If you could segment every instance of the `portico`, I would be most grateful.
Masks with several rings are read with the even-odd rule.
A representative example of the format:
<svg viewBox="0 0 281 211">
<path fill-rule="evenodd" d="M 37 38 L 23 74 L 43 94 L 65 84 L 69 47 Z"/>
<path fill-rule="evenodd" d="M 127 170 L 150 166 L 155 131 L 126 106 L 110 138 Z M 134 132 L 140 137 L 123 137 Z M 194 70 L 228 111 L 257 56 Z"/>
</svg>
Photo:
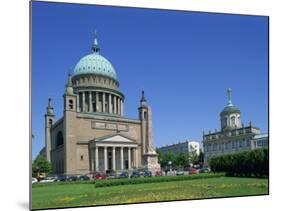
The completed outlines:
<svg viewBox="0 0 281 211">
<path fill-rule="evenodd" d="M 96 171 L 117 170 L 123 170 L 135 168 L 138 166 L 137 157 L 137 149 L 138 145 L 135 141 L 123 136 L 119 134 L 118 135 L 108 136 L 95 139 L 90 142 L 90 161 L 91 165 L 90 167 L 91 171 Z"/>
</svg>

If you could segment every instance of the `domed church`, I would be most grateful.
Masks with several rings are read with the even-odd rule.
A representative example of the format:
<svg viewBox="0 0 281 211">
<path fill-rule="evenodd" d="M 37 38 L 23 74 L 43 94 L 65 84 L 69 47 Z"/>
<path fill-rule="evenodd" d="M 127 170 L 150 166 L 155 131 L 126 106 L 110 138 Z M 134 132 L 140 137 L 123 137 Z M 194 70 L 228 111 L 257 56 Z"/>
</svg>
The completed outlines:
<svg viewBox="0 0 281 211">
<path fill-rule="evenodd" d="M 125 97 L 119 89 L 119 83 L 116 72 L 111 62 L 101 55 L 96 33 L 92 47 L 92 53 L 81 58 L 75 67 L 73 77 L 69 74 L 64 95 L 64 115 L 59 119 L 55 120 L 54 110 L 51 104 L 51 98 L 49 100 L 45 117 L 45 152 L 47 160 L 51 162 L 52 168 L 54 174 L 88 174 L 94 172 L 98 172 L 112 170 L 119 171 L 128 170 L 136 168 L 145 168 L 151 171 L 153 174 L 161 168 L 158 162 L 157 154 L 153 145 L 152 128 L 152 115 L 150 106 L 147 104 L 143 90 L 141 95 L 140 104 L 138 109 L 139 119 L 130 119 L 125 117 L 123 110 Z"/>
</svg>

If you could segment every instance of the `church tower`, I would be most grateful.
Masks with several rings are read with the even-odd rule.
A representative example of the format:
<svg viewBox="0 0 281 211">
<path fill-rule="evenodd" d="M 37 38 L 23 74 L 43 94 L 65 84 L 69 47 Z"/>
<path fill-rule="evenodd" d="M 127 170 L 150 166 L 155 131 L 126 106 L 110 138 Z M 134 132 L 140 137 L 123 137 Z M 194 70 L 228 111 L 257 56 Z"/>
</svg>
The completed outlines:
<svg viewBox="0 0 281 211">
<path fill-rule="evenodd" d="M 150 106 L 147 105 L 146 100 L 144 95 L 144 91 L 142 91 L 142 96 L 140 101 L 139 114 L 139 118 L 141 122 L 141 128 L 142 158 L 142 166 L 146 166 L 152 173 L 154 176 L 156 171 L 160 171 L 160 166 L 158 162 L 158 156 L 155 150 L 153 142 L 152 125 L 152 114 Z"/>
<path fill-rule="evenodd" d="M 76 114 L 77 108 L 76 104 L 77 100 L 77 96 L 73 91 L 72 79 L 71 74 L 69 74 L 66 86 L 65 93 L 63 96 L 64 98 L 64 120 L 63 125 L 64 123 L 64 131 L 63 131 L 65 139 L 64 142 L 64 150 L 65 154 L 64 165 L 64 169 L 68 172 L 74 172 L 73 165 L 75 161 L 71 159 L 68 159 L 68 156 L 73 156 L 71 155 L 76 154 L 75 142 L 74 138 L 73 133 L 75 127 L 74 123 L 76 118 Z"/>
<path fill-rule="evenodd" d="M 224 131 L 233 129 L 242 127 L 241 126 L 241 122 L 240 117 L 241 113 L 239 109 L 240 108 L 238 108 L 232 104 L 232 92 L 231 88 L 228 88 L 227 91 L 228 99 L 228 103 L 220 114 L 221 126 L 221 130 Z"/>
<path fill-rule="evenodd" d="M 50 155 L 51 147 L 51 128 L 55 121 L 54 109 L 53 108 L 51 105 L 51 98 L 48 99 L 48 103 L 47 110 L 45 116 L 45 148 L 46 158 L 48 162 L 51 162 L 51 153 Z"/>
</svg>

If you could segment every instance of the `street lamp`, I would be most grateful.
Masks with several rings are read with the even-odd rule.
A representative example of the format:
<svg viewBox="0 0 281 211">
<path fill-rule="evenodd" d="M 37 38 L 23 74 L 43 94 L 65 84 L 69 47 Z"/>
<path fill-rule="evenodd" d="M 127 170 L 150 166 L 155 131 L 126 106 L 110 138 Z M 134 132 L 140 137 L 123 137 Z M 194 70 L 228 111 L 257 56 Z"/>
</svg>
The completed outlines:
<svg viewBox="0 0 281 211">
<path fill-rule="evenodd" d="M 170 166 L 170 173 L 172 171 L 171 167 L 172 163 L 172 161 L 168 161 L 168 163 Z"/>
</svg>

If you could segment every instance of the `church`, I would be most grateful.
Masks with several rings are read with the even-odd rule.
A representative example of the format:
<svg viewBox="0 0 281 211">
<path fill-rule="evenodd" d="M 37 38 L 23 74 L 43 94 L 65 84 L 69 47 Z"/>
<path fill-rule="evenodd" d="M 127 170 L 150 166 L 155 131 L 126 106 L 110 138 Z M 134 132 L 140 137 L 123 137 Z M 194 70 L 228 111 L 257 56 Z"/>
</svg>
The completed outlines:
<svg viewBox="0 0 281 211">
<path fill-rule="evenodd" d="M 148 104 L 142 91 L 138 113 L 138 119 L 132 119 L 124 117 L 124 103 L 125 97 L 119 89 L 119 83 L 116 72 L 111 62 L 101 55 L 96 33 L 92 47 L 92 53 L 82 57 L 73 70 L 73 74 L 68 76 L 65 92 L 63 96 L 64 102 L 64 111 L 63 115 L 60 119 L 56 119 L 50 98 L 45 116 L 45 142 L 44 153 L 48 161 L 52 164 L 53 174 L 89 174 L 93 172 L 105 172 L 109 170 L 121 171 L 139 168 L 145 168 L 149 170 L 154 174 L 160 170 L 157 154 L 153 145 L 152 116 L 151 108 Z"/>
</svg>

